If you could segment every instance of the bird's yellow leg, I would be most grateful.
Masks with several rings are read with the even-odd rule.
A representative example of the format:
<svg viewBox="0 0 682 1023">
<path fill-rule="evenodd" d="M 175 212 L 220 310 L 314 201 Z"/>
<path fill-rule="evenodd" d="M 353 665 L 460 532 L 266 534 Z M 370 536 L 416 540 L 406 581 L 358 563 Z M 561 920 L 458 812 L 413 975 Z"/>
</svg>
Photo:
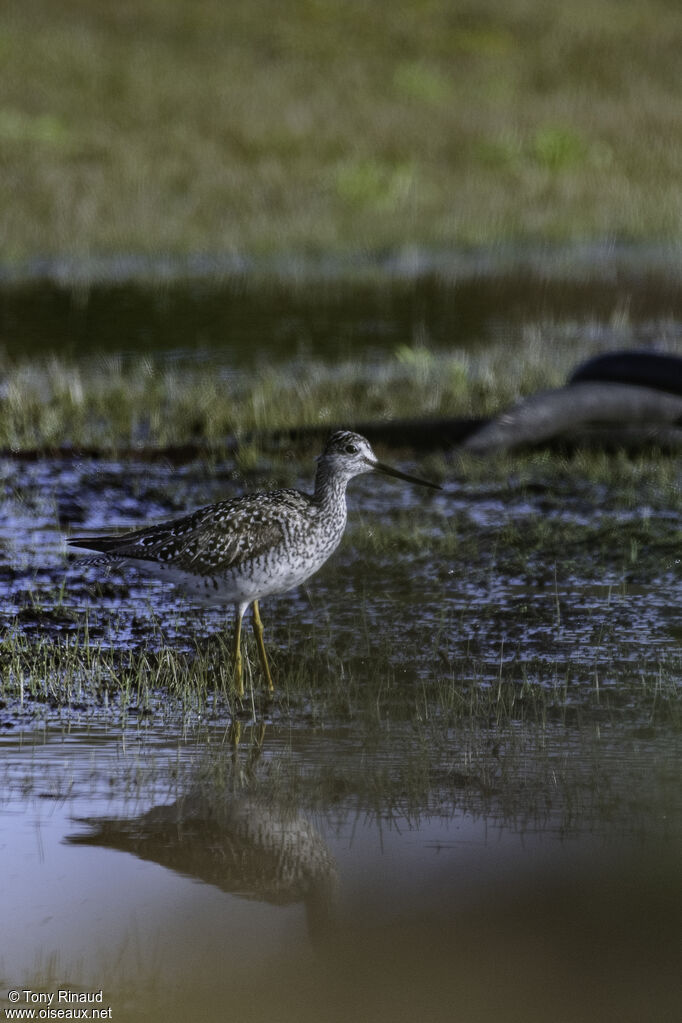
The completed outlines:
<svg viewBox="0 0 682 1023">
<path fill-rule="evenodd" d="M 237 719 L 231 722 L 231 724 L 228 731 L 229 739 L 234 755 L 237 752 L 241 738 L 241 722 Z"/>
<path fill-rule="evenodd" d="M 238 766 L 239 750 L 239 746 L 241 738 L 241 722 L 237 719 L 233 719 L 228 734 L 231 747 L 231 757 L 233 770 L 232 775 L 233 782 L 239 775 Z"/>
<path fill-rule="evenodd" d="M 270 671 L 263 638 L 263 625 L 260 617 L 259 608 L 259 604 L 256 599 L 253 603 L 253 628 L 257 646 L 260 662 L 267 681 L 268 689 L 270 693 L 274 693 L 274 686 Z"/>
<path fill-rule="evenodd" d="M 237 608 L 233 646 L 233 655 L 234 677 L 235 685 L 238 697 L 243 698 L 244 692 L 241 647 L 241 627 L 242 623 L 243 609 L 239 607 Z"/>
</svg>

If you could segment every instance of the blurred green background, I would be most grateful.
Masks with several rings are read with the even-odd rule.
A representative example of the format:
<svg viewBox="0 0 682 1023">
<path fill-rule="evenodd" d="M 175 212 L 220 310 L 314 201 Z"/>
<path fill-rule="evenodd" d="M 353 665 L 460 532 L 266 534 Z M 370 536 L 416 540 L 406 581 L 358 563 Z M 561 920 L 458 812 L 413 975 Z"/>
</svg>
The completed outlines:
<svg viewBox="0 0 682 1023">
<path fill-rule="evenodd" d="M 7 0 L 0 6 L 0 160 L 2 164 L 1 249 L 5 266 L 39 255 L 90 256 L 117 253 L 336 251 L 417 245 L 440 247 L 505 242 L 678 239 L 682 218 L 679 179 L 682 131 L 679 62 L 682 47 L 682 8 L 678 0 L 397 0 L 252 0 L 248 3 L 207 0 Z"/>
</svg>

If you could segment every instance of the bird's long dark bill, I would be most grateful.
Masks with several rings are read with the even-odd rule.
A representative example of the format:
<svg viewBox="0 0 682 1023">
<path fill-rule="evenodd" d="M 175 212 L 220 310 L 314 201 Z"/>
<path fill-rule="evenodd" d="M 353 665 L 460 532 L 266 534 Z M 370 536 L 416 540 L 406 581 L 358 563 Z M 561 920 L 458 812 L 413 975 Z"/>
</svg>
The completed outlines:
<svg viewBox="0 0 682 1023">
<path fill-rule="evenodd" d="M 437 490 L 442 490 L 441 486 L 432 482 L 420 478 L 400 471 L 383 463 L 378 462 L 368 462 L 374 470 L 393 477 L 409 482 Z"/>
</svg>

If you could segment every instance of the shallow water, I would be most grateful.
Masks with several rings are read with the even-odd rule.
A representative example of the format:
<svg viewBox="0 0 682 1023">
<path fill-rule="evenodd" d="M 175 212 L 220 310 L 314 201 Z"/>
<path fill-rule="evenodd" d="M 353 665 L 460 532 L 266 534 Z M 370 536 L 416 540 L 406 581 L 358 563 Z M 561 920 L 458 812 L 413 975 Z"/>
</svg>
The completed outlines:
<svg viewBox="0 0 682 1023">
<path fill-rule="evenodd" d="M 678 519 L 654 498 L 646 513 L 648 543 L 631 563 L 629 529 L 639 530 L 643 516 L 583 478 L 568 498 L 548 511 L 543 487 L 506 490 L 456 479 L 434 496 L 361 480 L 350 490 L 350 528 L 341 551 L 303 590 L 265 602 L 270 647 L 284 696 L 234 733 L 230 698 L 187 706 L 160 690 L 145 704 L 89 701 L 86 677 L 81 692 L 5 698 L 1 711 L 0 841 L 3 912 L 0 975 L 6 990 L 101 992 L 113 1018 L 183 1019 L 190 1010 L 212 1020 L 229 1013 L 250 1018 L 313 1019 L 323 1004 L 332 1020 L 375 1004 L 374 1019 L 402 1019 L 428 1005 L 435 1018 L 493 1019 L 511 1001 L 530 1019 L 592 1017 L 598 989 L 601 1019 L 639 1019 L 645 998 L 650 1016 L 665 1019 L 675 1001 L 677 966 L 670 961 L 680 902 L 679 856 L 682 851 L 681 741 L 675 701 L 681 669 L 678 635 L 682 582 L 673 562 Z M 57 643 L 81 636 L 84 622 L 101 650 L 187 649 L 225 627 L 221 608 L 198 611 L 151 580 L 115 572 L 102 585 L 102 570 L 66 556 L 57 514 L 80 530 L 168 515 L 191 494 L 200 503 L 233 493 L 232 467 L 126 465 L 45 461 L 7 464 L 0 542 L 9 556 L 0 577 L 5 635 Z M 350 715 L 316 710 L 317 694 L 344 684 L 337 671 L 348 673 Z M 300 696 L 285 683 L 301 658 L 313 677 Z M 542 546 L 526 540 L 541 516 L 554 523 Z M 446 718 L 452 700 L 474 700 L 471 716 Z M 566 528 L 573 539 L 553 548 L 550 537 Z M 426 539 L 412 543 L 409 524 L 417 522 Z M 499 694 L 485 710 L 485 692 Z"/>
<path fill-rule="evenodd" d="M 673 1020 L 679 1015 L 680 856 L 682 843 L 679 502 L 664 485 L 620 484 L 579 462 L 518 462 L 511 472 L 467 473 L 451 458 L 441 494 L 429 494 L 386 480 L 359 479 L 350 486 L 348 535 L 331 561 L 301 590 L 266 601 L 262 609 L 278 690 L 274 702 L 263 701 L 252 651 L 246 653 L 256 692 L 240 711 L 229 692 L 221 639 L 232 614 L 221 607 L 199 609 L 153 580 L 67 557 L 63 535 L 142 524 L 248 490 L 285 484 L 310 489 L 314 463 L 264 462 L 245 475 L 230 458 L 210 464 L 11 457 L 0 463 L 0 887 L 0 996 L 12 989 L 42 993 L 99 991 L 113 1019 L 374 1019 Z M 518 274 L 446 287 L 436 277 L 382 289 L 273 290 L 263 308 L 257 294 L 191 282 L 174 293 L 107 287 L 36 292 L 32 281 L 3 308 L 5 332 L 14 344 L 81 351 L 95 333 L 109 351 L 156 350 L 165 359 L 206 361 L 223 373 L 249 373 L 255 352 L 286 360 L 312 352 L 330 359 L 422 339 L 439 346 L 518 337 L 523 321 L 540 313 L 592 318 L 597 345 L 646 343 L 676 308 L 667 274 L 648 290 L 640 274 L 597 287 L 518 289 Z M 608 317 L 635 289 L 632 317 L 622 329 Z M 679 317 L 666 328 L 679 337 Z"/>
<path fill-rule="evenodd" d="M 259 736 L 255 762 L 253 735 L 222 743 L 217 761 L 233 768 L 226 786 L 201 773 L 208 734 L 198 743 L 157 729 L 54 731 L 2 741 L 3 796 L 0 805 L 3 920 L 0 977 L 6 990 L 99 992 L 115 1018 L 181 1019 L 190 1006 L 206 1020 L 231 1015 L 247 1018 L 312 1018 L 315 1010 L 332 1019 L 377 1000 L 376 1019 L 403 1018 L 423 1000 L 443 1020 L 455 1005 L 471 1019 L 491 1019 L 498 1001 L 529 1002 L 528 1019 L 544 1019 L 549 1007 L 562 1019 L 593 1010 L 590 957 L 599 957 L 600 1018 L 634 1019 L 646 997 L 652 1018 L 669 1019 L 677 979 L 676 956 L 668 944 L 679 922 L 680 803 L 661 805 L 661 789 L 644 784 L 649 801 L 644 816 L 613 813 L 604 785 L 607 779 L 640 778 L 647 762 L 665 752 L 654 742 L 625 748 L 606 740 L 593 786 L 602 786 L 602 807 L 578 807 L 570 828 L 551 804 L 531 818 L 504 805 L 503 791 L 466 797 L 452 780 L 441 806 L 392 808 L 327 791 L 317 809 L 299 805 L 281 776 L 288 766 L 326 771 L 330 758 L 359 756 L 352 737 L 311 733 L 300 727 Z M 579 961 L 587 989 L 542 989 L 547 974 L 564 985 Z M 546 736 L 550 762 L 567 754 L 558 734 Z M 652 929 L 656 929 L 656 983 L 651 987 Z M 400 735 L 388 757 L 400 758 Z M 579 742 L 569 753 L 585 758 Z M 253 788 L 261 770 L 267 783 Z"/>
<path fill-rule="evenodd" d="M 65 261 L 37 264 L 14 276 L 0 271 L 0 330 L 7 351 L 91 355 L 96 337 L 98 354 L 158 353 L 173 360 L 218 361 L 232 371 L 304 356 L 334 358 L 385 352 L 410 341 L 426 342 L 437 348 L 455 345 L 470 347 L 494 338 L 514 344 L 524 324 L 571 322 L 605 347 L 658 344 L 663 334 L 680 339 L 679 250 L 674 246 L 608 246 L 532 249 L 514 247 L 439 253 L 413 251 L 374 259 L 365 253 L 328 261 L 291 256 L 256 265 L 198 257 L 190 261 L 117 259 L 78 267 Z"/>
<path fill-rule="evenodd" d="M 297 644 L 314 623 L 328 623 L 338 647 L 351 643 L 361 617 L 364 633 L 375 632 L 382 653 L 401 663 L 408 644 L 431 653 L 435 628 L 442 633 L 438 652 L 454 670 L 460 657 L 475 656 L 494 682 L 501 664 L 536 661 L 579 669 L 599 668 L 607 685 L 614 664 L 634 663 L 654 671 L 662 655 L 677 660 L 682 584 L 678 553 L 679 515 L 665 505 L 665 496 L 650 494 L 649 506 L 637 507 L 584 478 L 561 482 L 562 492 L 549 497 L 544 486 L 496 488 L 459 479 L 446 479 L 442 493 L 431 494 L 386 480 L 360 478 L 349 490 L 349 527 L 342 546 L 323 570 L 298 591 L 267 600 L 265 610 L 275 646 Z M 22 631 L 46 629 L 56 635 L 76 632 L 87 616 L 91 635 L 122 647 L 139 645 L 141 635 L 158 633 L 175 642 L 224 631 L 232 609 L 193 607 L 180 593 L 138 573 L 91 566 L 87 557 L 67 555 L 64 535 L 167 519 L 187 509 L 242 493 L 245 485 L 231 462 L 209 467 L 197 462 L 184 466 L 46 460 L 4 463 L 0 541 L 7 555 L 0 569 L 1 619 L 10 626 L 18 613 Z M 293 476 L 290 483 L 310 490 L 313 462 L 307 475 Z M 271 486 L 266 475 L 249 479 L 248 489 Z M 411 657 L 407 669 L 419 673 L 419 660 Z M 373 645 L 370 639 L 359 645 L 369 654 Z M 326 645 L 330 638 L 323 634 L 314 641 Z"/>
</svg>

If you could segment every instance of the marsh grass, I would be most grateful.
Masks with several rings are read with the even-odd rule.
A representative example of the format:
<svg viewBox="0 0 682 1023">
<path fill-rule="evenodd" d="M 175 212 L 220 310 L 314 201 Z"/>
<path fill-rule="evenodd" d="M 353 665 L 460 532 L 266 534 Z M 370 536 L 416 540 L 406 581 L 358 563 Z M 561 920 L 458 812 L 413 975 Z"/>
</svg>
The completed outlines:
<svg viewBox="0 0 682 1023">
<path fill-rule="evenodd" d="M 200 443 L 217 450 L 232 436 L 246 441 L 241 457 L 247 467 L 255 459 L 247 437 L 253 431 L 350 421 L 415 415 L 480 414 L 517 394 L 521 382 L 502 375 L 503 352 L 499 349 L 474 358 L 462 351 L 437 355 L 426 350 L 408 349 L 419 364 L 417 372 L 402 348 L 384 361 L 353 359 L 333 365 L 306 359 L 283 366 L 265 366 L 249 377 L 221 372 L 221 367 L 163 365 L 147 359 L 73 361 L 55 356 L 41 361 L 5 358 L 3 368 L 5 375 L 3 413 L 0 422 L 0 445 L 8 449 L 92 446 L 109 449 Z M 537 376 L 528 362 L 539 363 L 539 352 L 525 351 L 524 387 L 531 387 Z M 543 371 L 554 378 L 556 369 Z"/>
<path fill-rule="evenodd" d="M 280 250 L 492 242 L 512 238 L 678 238 L 680 224 L 678 83 L 679 11 L 663 0 L 608 0 L 596 7 L 585 0 L 549 11 L 541 2 L 398 3 L 387 20 L 383 4 L 288 3 L 285 13 L 274 0 L 259 0 L 243 9 L 214 0 L 197 5 L 178 0 L 112 6 L 102 2 L 34 0 L 4 5 L 0 19 L 3 61 L 0 133 L 3 179 L 10 198 L 1 226 L 4 258 L 15 262 L 36 254 Z"/>
<path fill-rule="evenodd" d="M 0 723 L 26 747 L 61 734 L 86 745 L 105 731 L 109 742 L 120 742 L 122 753 L 108 783 L 143 804 L 165 786 L 167 800 L 200 784 L 215 795 L 241 788 L 268 804 L 312 811 L 333 820 L 335 813 L 359 813 L 384 825 L 461 812 L 489 815 L 520 830 L 549 829 L 569 833 L 592 827 L 621 828 L 630 835 L 650 827 L 652 771 L 657 776 L 656 804 L 676 820 L 678 777 L 669 757 L 682 728 L 681 660 L 669 645 L 639 661 L 613 663 L 614 642 L 597 643 L 588 661 L 568 650 L 544 651 L 538 638 L 515 652 L 495 609 L 489 607 L 483 627 L 480 608 L 475 613 L 478 627 L 496 634 L 493 644 L 461 639 L 475 612 L 445 613 L 415 627 L 404 621 L 399 641 L 388 620 L 383 628 L 370 601 L 359 600 L 353 607 L 352 644 L 335 616 L 316 616 L 313 627 L 272 627 L 270 651 L 277 689 L 274 700 L 266 698 L 252 638 L 247 635 L 244 654 L 248 684 L 244 704 L 234 698 L 229 635 L 181 637 L 173 621 L 147 622 L 146 639 L 112 644 L 105 614 L 92 612 L 53 618 L 39 610 L 41 630 L 27 630 L 18 622 L 6 629 L 0 647 Z M 73 782 L 67 769 L 46 783 L 29 771 L 22 783 L 28 792 L 37 785 L 65 799 Z M 537 608 L 520 621 L 538 630 Z M 560 630 L 550 610 L 549 634 Z M 170 626 L 176 638 L 170 643 L 163 633 Z"/>
<path fill-rule="evenodd" d="M 228 689 L 215 688 L 220 674 L 215 648 L 192 657 L 167 648 L 154 655 L 142 650 L 123 658 L 107 648 L 87 649 L 82 641 L 51 645 L 16 639 L 1 648 L 3 718 L 11 712 L 16 727 L 25 729 L 24 746 L 60 732 L 86 744 L 106 724 L 109 740 L 121 734 L 124 749 L 141 751 L 121 758 L 116 785 L 143 803 L 165 778 L 169 793 L 203 786 L 215 794 L 244 786 L 251 796 L 272 804 L 328 814 L 350 809 L 386 823 L 394 817 L 413 821 L 454 812 L 489 813 L 521 830 L 550 827 L 569 832 L 589 825 L 623 827 L 632 835 L 647 816 L 649 775 L 640 771 L 645 750 L 680 733 L 679 663 L 662 660 L 651 674 L 640 672 L 620 681 L 621 698 L 630 706 L 627 714 L 607 701 L 576 701 L 568 686 L 552 690 L 536 682 L 532 664 L 525 666 L 526 679 L 501 671 L 495 680 L 473 660 L 462 660 L 449 679 L 442 673 L 431 683 L 405 683 L 378 654 L 364 672 L 346 664 L 343 674 L 322 673 L 320 657 L 297 658 L 295 668 L 285 671 L 275 703 L 247 696 L 248 711 L 235 734 L 234 725 L 241 717 Z M 675 802 L 675 771 L 662 754 L 651 765 L 660 775 L 659 802 Z M 67 772 L 49 781 L 59 798 L 67 798 L 71 783 Z M 178 762 L 171 750 L 175 740 L 187 751 Z M 38 774 L 22 784 L 46 786 Z M 617 745 L 619 768 L 614 774 L 612 759 Z M 260 723 L 252 722 L 254 706 Z"/>
<path fill-rule="evenodd" d="M 191 444 L 215 455 L 236 439 L 240 463 L 246 471 L 257 463 L 262 443 L 258 435 L 281 429 L 424 417 L 482 417 L 495 414 L 525 395 L 563 384 L 575 364 L 603 350 L 602 340 L 590 337 L 583 325 L 545 323 L 523 327 L 511 358 L 506 339 L 464 348 L 437 349 L 422 340 L 397 345 L 391 352 L 329 361 L 302 356 L 283 362 L 264 361 L 251 373 L 237 371 L 218 352 L 209 363 L 150 356 L 71 358 L 55 354 L 42 357 L 0 351 L 0 369 L 3 381 L 0 396 L 0 449 L 16 452 L 84 447 L 111 453 L 121 450 L 161 448 Z M 638 342 L 624 334 L 612 343 L 627 347 Z M 680 350 L 675 339 L 662 339 L 661 349 Z"/>
<path fill-rule="evenodd" d="M 330 723 L 358 726 L 364 733 L 380 732 L 392 721 L 446 730 L 471 723 L 531 723 L 544 725 L 551 721 L 624 720 L 680 726 L 679 656 L 664 650 L 644 663 L 618 664 L 616 686 L 611 679 L 615 668 L 609 657 L 600 666 L 598 642 L 593 661 L 551 660 L 546 654 L 518 653 L 501 642 L 497 649 L 467 651 L 461 644 L 451 648 L 452 623 L 448 620 L 420 632 L 422 649 L 416 664 L 407 663 L 390 630 L 383 635 L 372 619 L 363 618 L 361 605 L 353 652 L 338 647 L 333 621 L 302 633 L 292 625 L 287 642 L 280 632 L 272 666 L 279 682 L 273 702 L 265 697 L 253 643 L 247 638 L 245 652 L 247 677 L 252 682 L 244 706 L 235 698 L 232 686 L 230 637 L 222 633 L 194 641 L 189 649 L 167 644 L 160 632 L 154 641 L 121 648 L 102 640 L 92 641 L 87 623 L 74 623 L 68 631 L 47 634 L 54 621 L 44 620 L 45 633 L 23 630 L 18 623 L 6 632 L 0 647 L 0 694 L 11 722 L 24 723 L 55 717 L 75 724 L 108 717 L 127 727 L 138 722 L 171 722 L 186 728 L 205 720 L 227 723 L 245 715 L 282 723 L 291 719 L 324 729 Z"/>
<path fill-rule="evenodd" d="M 568 459 L 540 453 L 485 461 L 463 458 L 441 466 L 446 483 L 445 497 L 410 508 L 384 507 L 379 516 L 359 493 L 344 545 L 325 569 L 327 594 L 299 599 L 292 615 L 288 598 L 269 602 L 265 621 L 278 689 L 274 704 L 264 701 L 258 664 L 248 629 L 246 655 L 255 694 L 243 711 L 277 721 L 303 720 L 316 729 L 331 721 L 382 729 L 388 721 L 480 722 L 517 720 L 540 723 L 588 718 L 678 722 L 679 707 L 674 620 L 665 611 L 665 592 L 676 590 L 681 492 L 677 459 L 576 454 Z M 230 615 L 199 619 L 149 586 L 141 590 L 120 571 L 103 581 L 80 563 L 51 558 L 38 578 L 17 587 L 8 601 L 0 657 L 1 696 L 22 721 L 53 714 L 85 721 L 89 715 L 117 715 L 121 722 L 171 720 L 188 726 L 207 717 L 227 722 L 241 713 L 231 690 Z M 45 482 L 39 473 L 32 484 L 44 490 Z M 636 594 L 641 590 L 648 598 L 640 607 Z M 30 489 L 22 489 L 22 500 L 32 501 Z M 653 644 L 644 657 L 643 636 Z"/>
</svg>

